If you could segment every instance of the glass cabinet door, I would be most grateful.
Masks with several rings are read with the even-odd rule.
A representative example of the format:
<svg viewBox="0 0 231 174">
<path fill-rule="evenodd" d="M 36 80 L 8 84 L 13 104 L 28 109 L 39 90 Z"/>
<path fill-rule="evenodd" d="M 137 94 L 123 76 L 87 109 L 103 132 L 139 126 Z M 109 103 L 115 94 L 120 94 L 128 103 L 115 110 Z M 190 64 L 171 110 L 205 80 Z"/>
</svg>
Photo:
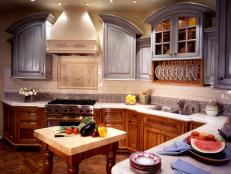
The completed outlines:
<svg viewBox="0 0 231 174">
<path fill-rule="evenodd" d="M 198 29 L 199 18 L 194 16 L 177 16 L 176 25 L 177 25 L 176 30 L 176 34 L 175 38 L 176 38 L 175 52 L 174 54 L 178 56 L 184 56 L 191 57 L 196 56 L 200 53 L 198 53 L 199 49 L 198 50 L 199 44 L 199 27 Z"/>
<path fill-rule="evenodd" d="M 163 21 L 154 26 L 154 30 L 153 35 L 154 35 L 153 46 L 153 53 L 154 57 L 169 57 L 169 55 L 172 55 L 171 41 L 171 37 L 172 21 L 171 19 L 167 19 Z"/>
</svg>

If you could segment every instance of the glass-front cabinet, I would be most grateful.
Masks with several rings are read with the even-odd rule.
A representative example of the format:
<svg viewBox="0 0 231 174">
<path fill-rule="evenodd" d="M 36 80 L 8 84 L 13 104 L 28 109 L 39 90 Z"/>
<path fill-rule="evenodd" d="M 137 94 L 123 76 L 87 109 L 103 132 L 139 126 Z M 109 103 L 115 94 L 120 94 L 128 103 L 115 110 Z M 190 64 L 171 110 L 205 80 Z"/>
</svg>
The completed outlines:
<svg viewBox="0 0 231 174">
<path fill-rule="evenodd" d="M 195 16 L 187 15 L 189 16 L 182 15 L 180 15 L 176 17 L 176 32 L 174 33 L 177 33 L 176 38 L 175 48 L 175 52 L 174 52 L 177 57 L 184 56 L 189 57 L 196 57 L 200 55 L 199 52 L 200 30 L 199 32 L 199 18 Z"/>
<path fill-rule="evenodd" d="M 153 43 L 152 45 L 153 53 L 153 59 L 159 59 L 163 58 L 164 60 L 171 59 L 186 58 L 190 57 L 191 58 L 200 58 L 200 45 L 199 47 L 201 36 L 200 25 L 200 21 L 199 16 L 191 14 L 178 14 L 173 16 L 165 18 L 157 22 L 153 27 L 152 39 Z"/>
<path fill-rule="evenodd" d="M 172 18 L 169 18 L 162 21 L 155 26 L 154 33 L 154 53 L 156 56 L 163 57 L 167 57 L 172 54 L 172 46 L 171 42 L 172 38 L 171 37 L 171 33 L 173 22 Z"/>
</svg>

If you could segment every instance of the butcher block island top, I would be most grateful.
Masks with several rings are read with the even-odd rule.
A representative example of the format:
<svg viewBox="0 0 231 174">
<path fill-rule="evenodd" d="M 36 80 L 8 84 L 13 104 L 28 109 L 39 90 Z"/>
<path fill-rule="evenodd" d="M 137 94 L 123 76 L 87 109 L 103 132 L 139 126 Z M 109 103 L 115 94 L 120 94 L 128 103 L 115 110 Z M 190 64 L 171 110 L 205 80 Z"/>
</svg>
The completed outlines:
<svg viewBox="0 0 231 174">
<path fill-rule="evenodd" d="M 55 127 L 51 127 L 34 130 L 34 134 L 35 138 L 36 138 L 42 142 L 42 147 L 44 155 L 43 170 L 44 174 L 51 174 L 53 167 L 53 153 L 61 157 L 66 161 L 67 165 L 67 174 L 78 174 L 79 169 L 79 165 L 81 161 L 92 156 L 100 154 L 106 154 L 107 162 L 106 166 L 106 170 L 107 174 L 111 174 L 111 168 L 115 165 L 116 151 L 118 148 L 119 141 L 126 138 L 126 132 L 112 128 L 107 128 L 107 137 L 93 137 L 89 136 L 85 137 L 81 137 L 81 135 L 77 135 L 62 137 L 55 137 L 55 130 L 57 130 L 57 126 Z"/>
<path fill-rule="evenodd" d="M 51 127 L 39 129 L 34 130 L 34 136 L 39 140 L 47 144 L 65 154 L 70 156 L 73 155 L 86 151 L 93 149 L 112 143 L 117 142 L 125 138 L 126 138 L 126 132 L 117 129 L 111 128 L 107 128 L 107 136 L 105 137 L 90 137 L 92 136 L 82 137 L 80 134 L 63 137 L 54 137 L 54 130 L 57 130 L 58 126 L 53 126 L 55 127 Z"/>
</svg>

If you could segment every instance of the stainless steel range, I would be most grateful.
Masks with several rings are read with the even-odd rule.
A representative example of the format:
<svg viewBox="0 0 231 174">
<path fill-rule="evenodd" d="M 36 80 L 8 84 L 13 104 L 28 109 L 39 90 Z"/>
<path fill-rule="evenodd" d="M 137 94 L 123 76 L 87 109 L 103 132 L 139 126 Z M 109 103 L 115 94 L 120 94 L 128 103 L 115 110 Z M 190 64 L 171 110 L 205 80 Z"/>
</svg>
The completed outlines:
<svg viewBox="0 0 231 174">
<path fill-rule="evenodd" d="M 45 107 L 46 114 L 47 120 L 47 126 L 54 126 L 59 125 L 63 126 L 72 125 L 77 125 L 81 122 L 82 118 L 88 116 L 92 117 L 93 115 L 93 105 L 95 104 L 96 100 L 88 99 L 81 99 L 77 100 L 71 99 L 55 99 L 48 103 Z"/>
</svg>

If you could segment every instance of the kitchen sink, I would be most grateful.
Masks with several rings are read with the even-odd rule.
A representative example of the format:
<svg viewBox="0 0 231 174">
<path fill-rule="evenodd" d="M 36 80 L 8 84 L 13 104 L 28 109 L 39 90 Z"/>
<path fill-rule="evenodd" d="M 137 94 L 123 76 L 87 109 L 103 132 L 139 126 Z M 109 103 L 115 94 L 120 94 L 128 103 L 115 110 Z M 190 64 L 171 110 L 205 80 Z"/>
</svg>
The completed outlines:
<svg viewBox="0 0 231 174">
<path fill-rule="evenodd" d="M 194 113 L 187 111 L 180 111 L 179 108 L 177 108 L 166 106 L 158 105 L 154 105 L 151 107 L 146 109 L 149 109 L 154 110 L 167 112 L 174 113 L 184 115 L 191 115 Z"/>
</svg>

